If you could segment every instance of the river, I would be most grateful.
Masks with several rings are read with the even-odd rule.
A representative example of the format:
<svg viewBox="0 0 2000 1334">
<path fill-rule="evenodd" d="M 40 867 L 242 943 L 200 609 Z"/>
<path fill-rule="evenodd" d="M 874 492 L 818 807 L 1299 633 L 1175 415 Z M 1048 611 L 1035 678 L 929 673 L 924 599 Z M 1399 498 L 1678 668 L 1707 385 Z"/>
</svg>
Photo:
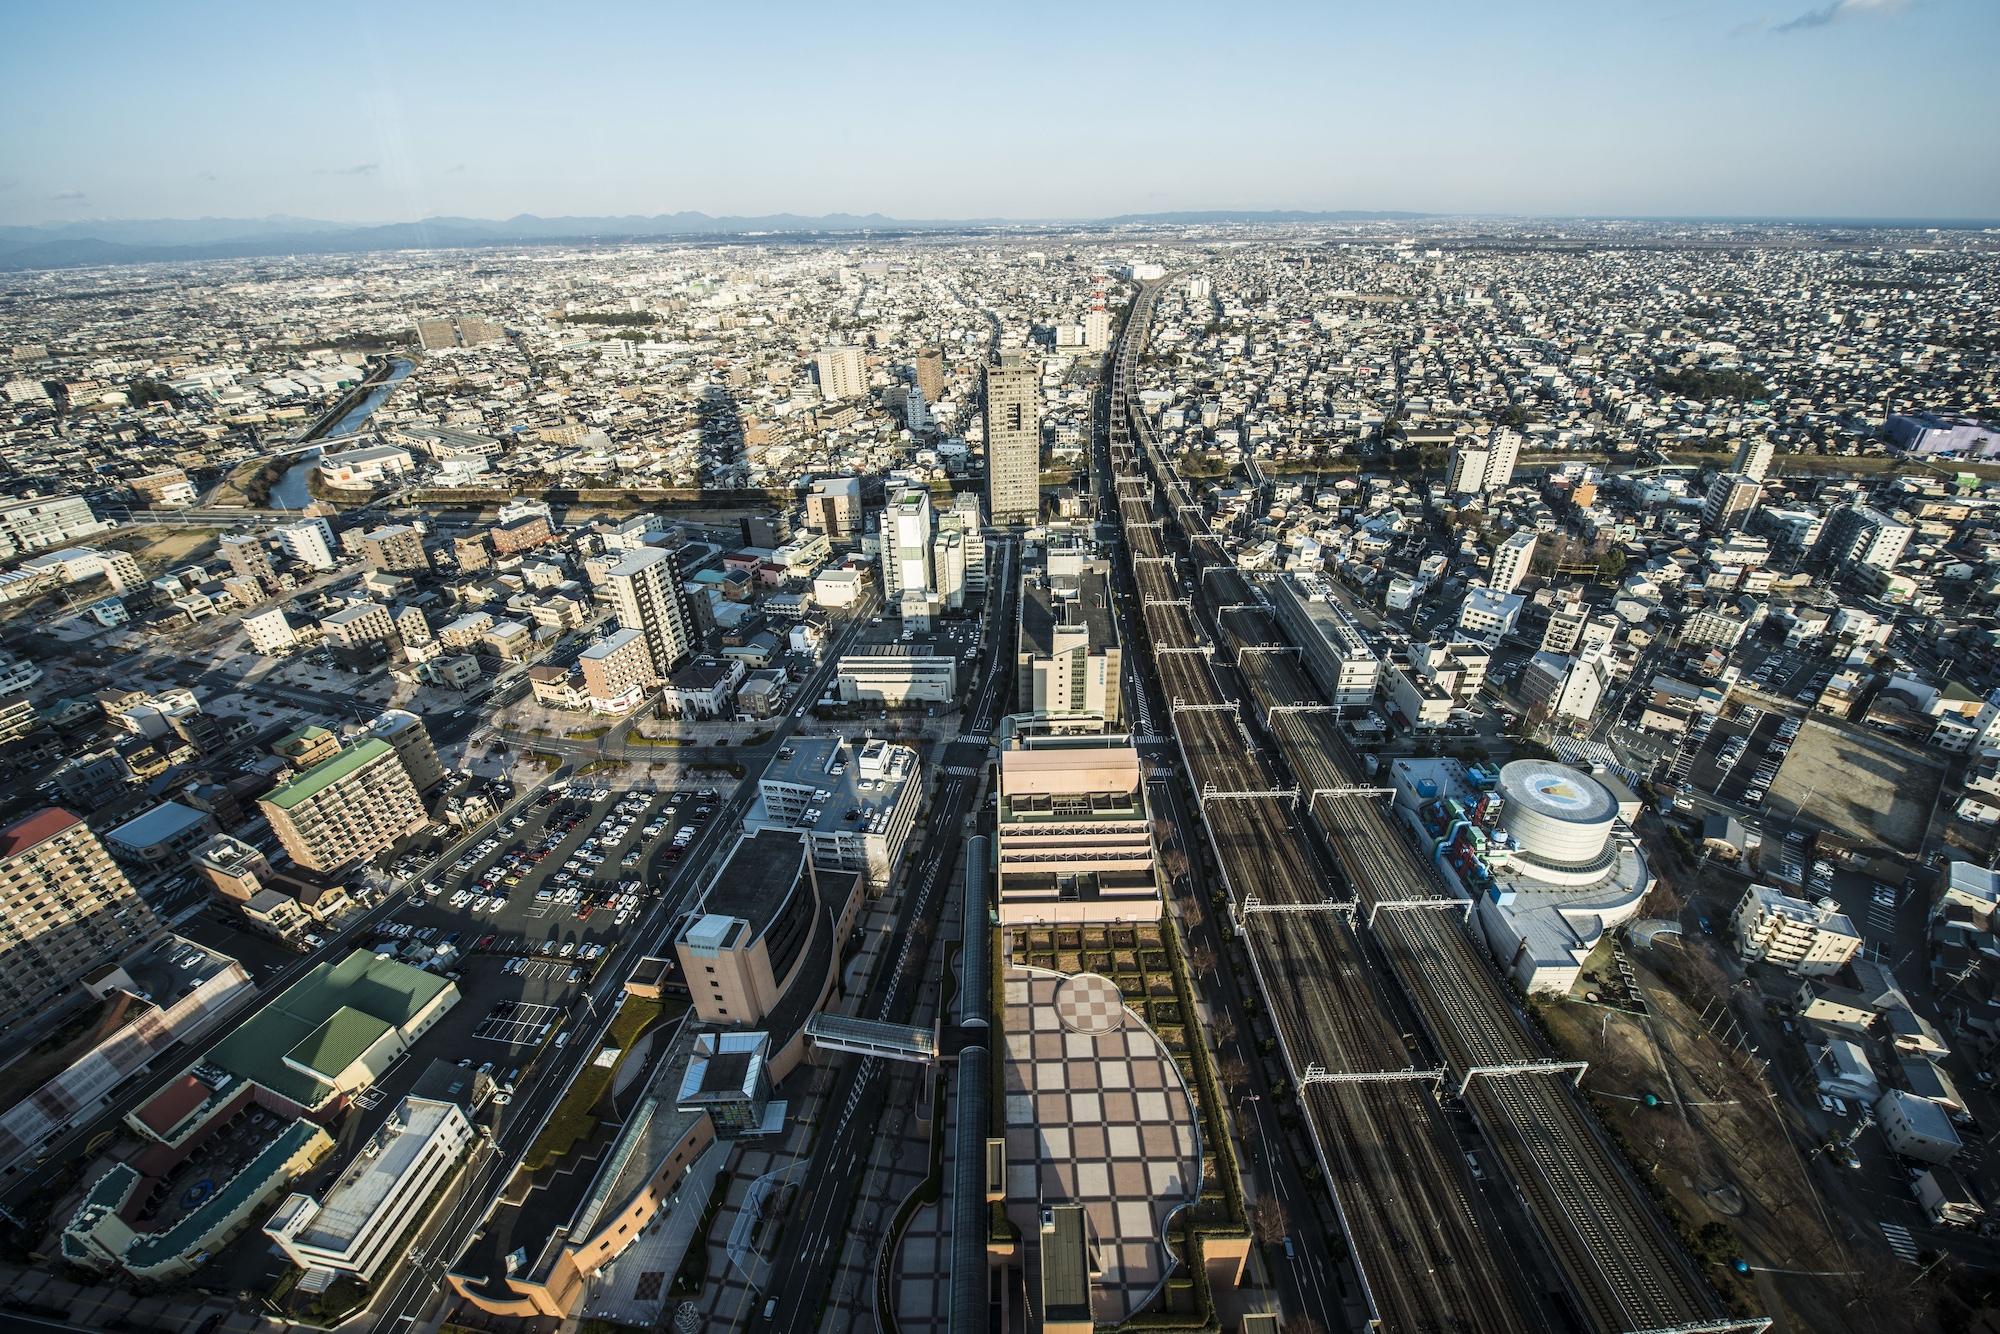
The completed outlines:
<svg viewBox="0 0 2000 1334">
<path fill-rule="evenodd" d="M 338 419 L 317 433 L 323 436 L 338 437 L 358 431 L 387 398 L 390 393 L 414 368 L 414 362 L 401 358 L 392 358 L 389 376 L 368 391 L 364 397 Z M 270 489 L 268 504 L 273 508 L 302 509 L 312 502 L 309 486 L 310 472 L 323 450 L 318 446 L 313 446 L 297 456 L 297 460 Z"/>
</svg>

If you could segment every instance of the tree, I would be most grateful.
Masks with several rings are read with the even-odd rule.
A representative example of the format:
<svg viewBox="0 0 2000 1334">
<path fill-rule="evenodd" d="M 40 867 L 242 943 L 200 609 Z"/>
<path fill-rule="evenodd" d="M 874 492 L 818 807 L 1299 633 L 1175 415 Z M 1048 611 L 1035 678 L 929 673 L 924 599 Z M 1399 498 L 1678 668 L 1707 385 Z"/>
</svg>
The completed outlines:
<svg viewBox="0 0 2000 1334">
<path fill-rule="evenodd" d="M 1240 1095 L 1248 1089 L 1250 1080 L 1249 1067 L 1242 1057 L 1233 1055 L 1226 1058 L 1222 1063 L 1219 1071 L 1221 1080 L 1226 1089 L 1233 1093 Z"/>
<path fill-rule="evenodd" d="M 1214 950 L 1204 942 L 1196 942 L 1187 950 L 1187 960 L 1190 968 L 1197 976 L 1206 977 L 1212 975 L 1217 965 L 1217 958 Z"/>
<path fill-rule="evenodd" d="M 1216 1011 L 1211 1019 L 1208 1028 L 1217 1048 L 1225 1047 L 1232 1043 L 1237 1035 L 1237 1027 L 1233 1016 L 1226 1010 Z"/>
<path fill-rule="evenodd" d="M 1281 1201 L 1271 1196 L 1264 1196 L 1257 1200 L 1250 1210 L 1250 1220 L 1254 1236 L 1261 1244 L 1274 1245 L 1282 1241 L 1289 1233 L 1289 1215 Z"/>
</svg>

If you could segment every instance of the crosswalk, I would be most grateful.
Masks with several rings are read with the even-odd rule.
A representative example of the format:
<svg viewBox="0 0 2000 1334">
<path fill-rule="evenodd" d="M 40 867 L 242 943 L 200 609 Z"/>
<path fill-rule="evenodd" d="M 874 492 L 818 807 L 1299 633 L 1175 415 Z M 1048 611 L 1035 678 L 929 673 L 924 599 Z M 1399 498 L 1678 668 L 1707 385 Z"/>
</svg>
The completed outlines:
<svg viewBox="0 0 2000 1334">
<path fill-rule="evenodd" d="M 1920 1248 L 1907 1228 L 1898 1224 L 1879 1221 L 1877 1225 L 1895 1255 L 1904 1262 L 1913 1265 L 1918 1262 Z"/>
</svg>

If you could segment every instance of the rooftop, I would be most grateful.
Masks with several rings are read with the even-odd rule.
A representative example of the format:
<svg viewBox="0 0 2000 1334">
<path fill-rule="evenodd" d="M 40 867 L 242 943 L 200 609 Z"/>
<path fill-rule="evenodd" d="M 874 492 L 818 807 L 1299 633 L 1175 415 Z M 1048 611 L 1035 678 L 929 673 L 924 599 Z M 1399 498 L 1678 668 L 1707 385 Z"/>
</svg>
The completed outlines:
<svg viewBox="0 0 2000 1334">
<path fill-rule="evenodd" d="M 742 836 L 707 890 L 701 907 L 706 915 L 738 918 L 751 924 L 753 935 L 762 932 L 779 915 L 806 873 L 807 845 L 803 836 L 794 832 L 766 829 Z"/>
<path fill-rule="evenodd" d="M 0 832 L 0 857 L 12 857 L 18 855 L 80 823 L 78 816 L 57 808 L 47 808 L 19 821 Z"/>
<path fill-rule="evenodd" d="M 209 814 L 169 800 L 160 804 L 109 831 L 108 838 L 128 847 L 143 848 L 164 842 L 192 827 L 202 825 L 210 819 Z"/>
<path fill-rule="evenodd" d="M 336 964 L 323 963 L 250 1016 L 211 1050 L 206 1062 L 250 1080 L 305 1107 L 317 1106 L 333 1092 L 330 1085 L 289 1066 L 284 1059 L 345 1007 L 399 1029 L 432 1003 L 450 983 L 440 976 L 358 949 Z"/>
<path fill-rule="evenodd" d="M 264 800 L 281 809 L 289 810 L 356 772 L 384 755 L 394 754 L 391 746 L 380 738 L 370 737 L 346 748 L 336 755 L 306 770 L 290 781 L 281 785 L 265 796 Z"/>
<path fill-rule="evenodd" d="M 300 1245 L 339 1251 L 352 1243 L 415 1162 L 425 1146 L 454 1110 L 451 1104 L 408 1095 L 361 1149 L 293 1236 Z M 280 1216 L 289 1211 L 292 1201 L 288 1200 Z"/>
</svg>

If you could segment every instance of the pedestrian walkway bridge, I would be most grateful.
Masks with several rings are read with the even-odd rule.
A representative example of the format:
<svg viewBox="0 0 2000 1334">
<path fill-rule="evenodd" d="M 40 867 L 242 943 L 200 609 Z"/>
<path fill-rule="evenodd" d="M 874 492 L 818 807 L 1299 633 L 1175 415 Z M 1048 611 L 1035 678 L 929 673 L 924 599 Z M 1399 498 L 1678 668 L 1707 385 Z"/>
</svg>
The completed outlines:
<svg viewBox="0 0 2000 1334">
<path fill-rule="evenodd" d="M 807 1036 L 820 1047 L 872 1056 L 929 1064 L 937 1058 L 937 1038 L 934 1030 L 825 1013 L 813 1015 L 806 1025 Z"/>
</svg>

